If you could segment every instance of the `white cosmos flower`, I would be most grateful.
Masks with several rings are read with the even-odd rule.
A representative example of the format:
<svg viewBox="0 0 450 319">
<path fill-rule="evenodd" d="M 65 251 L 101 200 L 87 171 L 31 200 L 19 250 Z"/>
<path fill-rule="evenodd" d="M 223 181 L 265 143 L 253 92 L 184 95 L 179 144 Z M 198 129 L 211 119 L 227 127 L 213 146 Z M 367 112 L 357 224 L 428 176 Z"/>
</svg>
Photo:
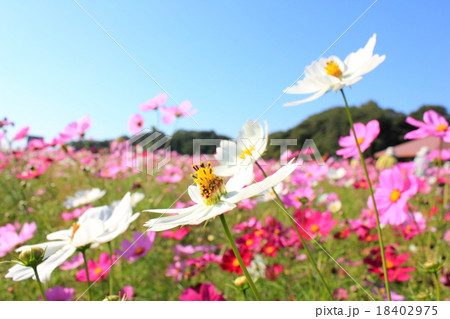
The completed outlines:
<svg viewBox="0 0 450 319">
<path fill-rule="evenodd" d="M 79 248 L 91 244 L 104 232 L 104 228 L 102 222 L 98 220 L 91 219 L 81 223 L 74 223 L 72 227 L 66 230 L 58 231 L 48 235 L 47 239 L 52 241 L 46 242 L 39 244 L 22 246 L 15 251 L 19 252 L 34 247 L 39 247 L 45 250 L 45 260 L 37 266 L 37 271 L 42 282 L 48 281 L 53 270 L 59 266 L 75 252 Z M 11 278 L 15 281 L 24 280 L 30 278 L 36 279 L 32 268 L 18 264 L 10 268 L 5 278 Z"/>
<path fill-rule="evenodd" d="M 105 190 L 100 190 L 99 188 L 95 188 L 90 190 L 77 191 L 74 197 L 70 196 L 67 197 L 65 202 L 64 203 L 65 208 L 69 209 L 73 208 L 90 203 L 104 196 L 106 192 Z"/>
<path fill-rule="evenodd" d="M 144 226 L 148 227 L 148 231 L 162 231 L 183 225 L 196 225 L 233 209 L 241 200 L 255 196 L 265 191 L 278 184 L 294 171 L 297 166 L 292 160 L 285 166 L 284 166 L 272 175 L 259 182 L 246 187 L 252 177 L 253 167 L 249 166 L 246 170 L 241 170 L 240 173 L 234 176 L 225 184 L 222 178 L 215 175 L 212 166 L 203 164 L 194 166 L 196 172 L 193 176 L 197 186 L 189 185 L 188 192 L 191 198 L 196 204 L 187 208 L 177 209 L 156 209 L 144 210 L 147 212 L 164 213 L 176 214 L 176 215 L 152 219 L 146 222 Z"/>
<path fill-rule="evenodd" d="M 280 197 L 288 193 L 288 189 L 284 188 L 284 187 L 283 183 L 279 183 L 272 188 L 270 188 L 260 194 L 256 199 L 259 202 L 267 202 L 276 199 L 276 194 L 275 196 L 274 189 L 276 192 Z"/>
<path fill-rule="evenodd" d="M 142 193 L 138 192 L 131 194 L 131 203 L 132 207 L 135 207 L 139 202 L 145 198 L 145 195 Z"/>
<path fill-rule="evenodd" d="M 221 176 L 234 176 L 239 170 L 247 168 L 249 166 L 253 166 L 254 162 L 259 159 L 266 149 L 268 140 L 268 127 L 266 122 L 265 125 L 265 130 L 258 122 L 249 120 L 244 125 L 242 130 L 239 133 L 236 141 L 222 140 L 215 155 L 216 160 L 221 164 L 215 168 L 216 175 Z"/>
<path fill-rule="evenodd" d="M 327 207 L 328 210 L 332 213 L 336 213 L 340 211 L 342 207 L 342 205 L 341 201 L 337 200 L 330 202 Z"/>
<path fill-rule="evenodd" d="M 385 55 L 381 56 L 377 54 L 373 55 L 373 52 L 376 41 L 376 33 L 369 40 L 364 48 L 360 49 L 356 52 L 349 54 L 343 62 L 335 55 L 328 58 L 321 58 L 305 68 L 305 78 L 299 81 L 293 86 L 288 88 L 283 92 L 291 94 L 306 94 L 315 93 L 307 98 L 302 100 L 284 104 L 284 106 L 291 106 L 300 104 L 314 100 L 323 95 L 330 90 L 337 91 L 345 87 L 356 83 L 361 80 L 363 75 L 371 71 L 385 60 Z"/>
<path fill-rule="evenodd" d="M 90 208 L 79 218 L 79 222 L 83 223 L 91 219 L 96 220 L 101 222 L 104 230 L 95 240 L 92 247 L 96 248 L 99 244 L 109 242 L 128 229 L 130 223 L 137 219 L 139 217 L 140 213 L 133 214 L 131 196 L 129 192 L 128 192 L 119 203 L 113 203 L 113 205 Z"/>
<path fill-rule="evenodd" d="M 347 172 L 345 168 L 341 167 L 340 167 L 336 169 L 334 168 L 329 168 L 328 173 L 328 175 L 327 173 L 329 179 L 335 181 L 339 180 L 345 176 Z"/>
</svg>

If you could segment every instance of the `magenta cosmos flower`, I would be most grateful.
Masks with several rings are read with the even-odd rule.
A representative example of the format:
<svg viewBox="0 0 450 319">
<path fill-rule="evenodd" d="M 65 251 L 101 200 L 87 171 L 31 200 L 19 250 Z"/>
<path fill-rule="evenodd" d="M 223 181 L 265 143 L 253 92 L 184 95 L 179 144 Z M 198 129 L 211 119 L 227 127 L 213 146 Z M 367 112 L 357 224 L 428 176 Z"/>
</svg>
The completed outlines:
<svg viewBox="0 0 450 319">
<path fill-rule="evenodd" d="M 380 216 L 380 223 L 384 224 L 399 225 L 406 221 L 408 217 L 407 208 L 407 201 L 417 193 L 418 189 L 418 182 L 416 176 L 409 174 L 406 177 L 396 165 L 391 169 L 384 170 L 380 175 L 379 184 L 374 195 L 376 203 Z M 371 198 L 369 198 L 367 204 L 373 211 L 373 204 Z"/>
<path fill-rule="evenodd" d="M 22 179 L 30 179 L 35 178 L 45 173 L 45 172 L 49 166 L 50 165 L 46 163 L 37 167 L 32 167 L 28 170 L 26 170 L 16 175 L 17 178 Z"/>
<path fill-rule="evenodd" d="M 358 143 L 362 153 L 369 148 L 371 144 L 379 134 L 380 132 L 379 122 L 376 120 L 372 120 L 365 125 L 362 123 L 355 123 L 354 127 Z M 342 156 L 346 159 L 350 157 L 357 159 L 359 159 L 359 155 L 356 142 L 353 133 L 350 129 L 350 136 L 340 137 L 339 144 L 343 149 L 337 150 L 336 154 Z"/>
<path fill-rule="evenodd" d="M 101 281 L 106 279 L 112 265 L 115 259 L 114 254 L 112 259 L 110 259 L 108 253 L 101 253 L 99 259 L 98 263 L 93 260 L 89 260 L 87 263 L 89 275 L 90 282 Z M 87 281 L 85 269 L 82 269 L 77 272 L 76 277 L 77 281 L 85 282 Z"/>
<path fill-rule="evenodd" d="M 6 255 L 18 245 L 23 243 L 33 237 L 37 227 L 35 222 L 27 223 L 23 224 L 23 226 L 19 233 L 17 233 L 20 228 L 20 224 L 16 222 L 17 223 L 11 224 L 7 224 L 4 226 L 0 226 L 0 258 Z"/>
<path fill-rule="evenodd" d="M 221 293 L 216 292 L 214 285 L 207 283 L 200 284 L 193 288 L 189 288 L 185 289 L 179 298 L 182 301 L 226 301 L 226 300 Z"/>
<path fill-rule="evenodd" d="M 66 301 L 71 300 L 74 295 L 75 291 L 75 289 L 74 288 L 70 288 L 59 286 L 56 287 L 48 289 L 45 291 L 45 295 L 48 301 Z"/>
<path fill-rule="evenodd" d="M 128 125 L 128 129 L 132 134 L 136 134 L 140 132 L 143 129 L 144 125 L 144 121 L 143 117 L 139 114 L 133 114 L 129 120 Z"/>
<path fill-rule="evenodd" d="M 31 127 L 27 126 L 23 128 L 18 132 L 17 132 L 13 140 L 20 140 L 26 137 L 28 134 L 30 128 Z"/>
<path fill-rule="evenodd" d="M 165 115 L 163 117 L 163 122 L 168 125 L 172 123 L 175 119 L 175 118 L 184 117 L 188 117 L 196 113 L 197 110 L 191 110 L 192 106 L 191 102 L 187 101 L 183 101 L 179 106 L 180 107 L 175 106 L 169 107 L 162 107 L 161 110 Z"/>
<path fill-rule="evenodd" d="M 435 136 L 441 138 L 446 142 L 450 142 L 450 130 L 449 125 L 445 118 L 433 110 L 429 110 L 423 114 L 423 118 L 424 122 L 421 122 L 411 117 L 407 117 L 406 122 L 413 126 L 417 127 L 419 128 L 410 132 L 405 135 L 405 139 L 420 139 L 429 136 Z"/>
<path fill-rule="evenodd" d="M 156 233 L 150 231 L 146 233 L 148 234 L 143 234 L 139 232 L 135 232 L 133 235 L 133 243 L 125 239 L 120 243 L 124 251 L 116 250 L 116 253 L 122 257 L 122 258 L 128 260 L 130 264 L 134 262 L 138 259 L 144 257 L 147 253 L 152 247 L 155 239 Z"/>
<path fill-rule="evenodd" d="M 156 110 L 160 107 L 164 105 L 166 102 L 168 97 L 167 94 L 163 93 L 161 94 L 159 94 L 152 99 L 151 99 L 144 103 L 139 106 L 139 108 L 141 111 L 145 111 Z"/>
<path fill-rule="evenodd" d="M 92 125 L 92 119 L 87 115 L 82 117 L 77 121 L 71 123 L 65 127 L 63 133 L 60 133 L 60 141 L 63 142 L 76 138 L 83 138 L 87 129 Z"/>
</svg>

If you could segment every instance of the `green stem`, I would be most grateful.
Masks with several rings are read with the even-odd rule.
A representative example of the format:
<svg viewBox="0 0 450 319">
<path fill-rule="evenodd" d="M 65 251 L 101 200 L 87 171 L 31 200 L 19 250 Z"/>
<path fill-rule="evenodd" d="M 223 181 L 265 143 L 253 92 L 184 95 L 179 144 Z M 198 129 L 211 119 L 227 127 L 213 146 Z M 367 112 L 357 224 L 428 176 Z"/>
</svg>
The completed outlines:
<svg viewBox="0 0 450 319">
<path fill-rule="evenodd" d="M 385 254 L 381 228 L 380 226 L 379 215 L 374 195 L 373 188 L 371 183 L 363 154 L 361 151 L 357 136 L 355 131 L 353 122 L 349 106 L 342 88 L 340 91 L 344 100 L 346 110 L 351 129 L 354 136 L 355 141 L 362 165 L 364 170 L 365 176 L 367 182 L 369 187 L 369 191 L 373 206 L 376 218 L 377 230 L 379 246 L 382 259 L 382 265 L 387 296 L 389 301 L 392 301 L 390 292 L 387 271 Z"/>
<path fill-rule="evenodd" d="M 84 262 L 84 266 L 86 274 L 87 284 L 87 288 L 89 296 L 89 300 L 91 301 L 93 300 L 91 288 L 91 284 L 89 276 L 88 266 L 87 263 L 86 255 L 85 253 L 86 249 L 82 249 L 81 251 L 83 258 Z"/>
<path fill-rule="evenodd" d="M 230 230 L 223 214 L 219 215 L 219 216 L 224 229 L 226 235 L 229 241 L 233 251 L 248 282 L 253 293 L 255 297 L 258 301 L 261 301 L 261 298 L 251 277 L 246 267 L 236 246 Z"/>
<path fill-rule="evenodd" d="M 283 211 L 288 217 L 289 222 L 291 223 L 299 238 L 304 248 L 309 261 L 311 265 L 318 275 L 323 285 L 325 286 L 328 293 L 331 299 L 331 300 L 335 301 L 333 295 L 317 265 L 313 257 L 312 256 L 310 251 L 305 240 L 299 231 L 296 223 L 292 216 L 290 216 L 284 204 L 278 194 L 273 187 L 272 190 L 274 193 L 279 203 L 283 209 Z M 265 177 L 267 177 L 267 175 L 264 170 L 256 160 L 255 163 L 259 168 Z"/>
<path fill-rule="evenodd" d="M 37 267 L 32 267 L 33 270 L 36 278 L 36 281 L 42 297 L 44 301 L 47 301 L 47 299 L 45 295 L 44 290 L 37 271 Z"/>
<path fill-rule="evenodd" d="M 433 275 L 433 279 L 436 291 L 436 300 L 439 301 L 441 300 L 441 293 L 440 284 L 438 276 L 438 272 L 434 272 Z"/>
<path fill-rule="evenodd" d="M 109 294 L 110 296 L 113 295 L 113 285 L 112 268 L 113 268 L 111 264 L 110 270 L 108 275 L 109 277 Z M 113 250 L 112 247 L 111 242 L 108 242 L 108 246 L 111 260 L 112 263 Z"/>
</svg>

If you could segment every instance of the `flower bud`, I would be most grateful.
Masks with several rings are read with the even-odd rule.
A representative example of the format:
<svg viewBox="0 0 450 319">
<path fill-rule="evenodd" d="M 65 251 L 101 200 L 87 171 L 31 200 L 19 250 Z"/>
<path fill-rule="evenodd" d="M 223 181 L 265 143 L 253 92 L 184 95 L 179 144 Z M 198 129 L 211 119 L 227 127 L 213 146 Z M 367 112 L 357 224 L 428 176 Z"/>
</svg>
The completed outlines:
<svg viewBox="0 0 450 319">
<path fill-rule="evenodd" d="M 33 247 L 25 250 L 20 253 L 18 258 L 20 261 L 24 266 L 33 267 L 37 267 L 44 259 L 45 254 L 44 250 L 40 247 Z"/>
<path fill-rule="evenodd" d="M 443 264 L 435 260 L 430 260 L 432 261 L 428 261 L 423 264 L 423 268 L 424 268 L 426 272 L 431 272 L 429 273 L 437 272 L 442 268 Z"/>
<path fill-rule="evenodd" d="M 241 287 L 245 285 L 246 283 L 247 285 L 247 280 L 245 276 L 239 276 L 241 277 L 237 277 L 233 282 L 236 287 Z"/>
<path fill-rule="evenodd" d="M 120 297 L 116 295 L 109 295 L 111 296 L 107 296 L 102 300 L 105 301 L 121 301 Z"/>
</svg>

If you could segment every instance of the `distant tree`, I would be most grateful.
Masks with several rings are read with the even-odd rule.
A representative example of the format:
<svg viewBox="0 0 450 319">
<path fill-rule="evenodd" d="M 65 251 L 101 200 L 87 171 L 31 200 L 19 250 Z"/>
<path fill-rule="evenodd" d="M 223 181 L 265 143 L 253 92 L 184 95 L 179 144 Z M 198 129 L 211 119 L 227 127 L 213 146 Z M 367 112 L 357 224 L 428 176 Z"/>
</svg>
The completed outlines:
<svg viewBox="0 0 450 319">
<path fill-rule="evenodd" d="M 450 118 L 446 108 L 442 106 L 430 105 L 424 105 L 419 108 L 419 109 L 415 111 L 410 113 L 409 116 L 415 119 L 419 120 L 423 120 L 423 113 L 424 113 L 429 110 L 433 110 L 445 117 L 449 122 Z"/>
<path fill-rule="evenodd" d="M 332 108 L 311 116 L 293 128 L 283 132 L 276 132 L 270 135 L 270 139 L 297 139 L 298 145 L 294 147 L 288 147 L 292 150 L 301 148 L 305 139 L 313 139 L 315 143 L 322 155 L 326 153 L 335 154 L 336 150 L 340 148 L 338 142 L 340 136 L 348 136 L 350 128 L 344 106 L 340 106 Z M 350 108 L 354 122 L 361 122 L 365 124 L 371 120 L 375 119 L 379 121 L 380 125 L 380 134 L 365 153 L 372 155 L 376 152 L 390 146 L 394 146 L 404 142 L 404 135 L 411 130 L 411 126 L 406 123 L 406 115 L 389 108 L 385 109 L 379 107 L 375 101 L 370 101 L 358 107 L 352 106 Z M 423 106 L 409 115 L 421 120 L 425 111 L 432 109 L 449 118 L 445 108 L 441 106 Z M 277 146 L 269 146 L 264 158 L 279 158 L 281 149 Z"/>
</svg>

